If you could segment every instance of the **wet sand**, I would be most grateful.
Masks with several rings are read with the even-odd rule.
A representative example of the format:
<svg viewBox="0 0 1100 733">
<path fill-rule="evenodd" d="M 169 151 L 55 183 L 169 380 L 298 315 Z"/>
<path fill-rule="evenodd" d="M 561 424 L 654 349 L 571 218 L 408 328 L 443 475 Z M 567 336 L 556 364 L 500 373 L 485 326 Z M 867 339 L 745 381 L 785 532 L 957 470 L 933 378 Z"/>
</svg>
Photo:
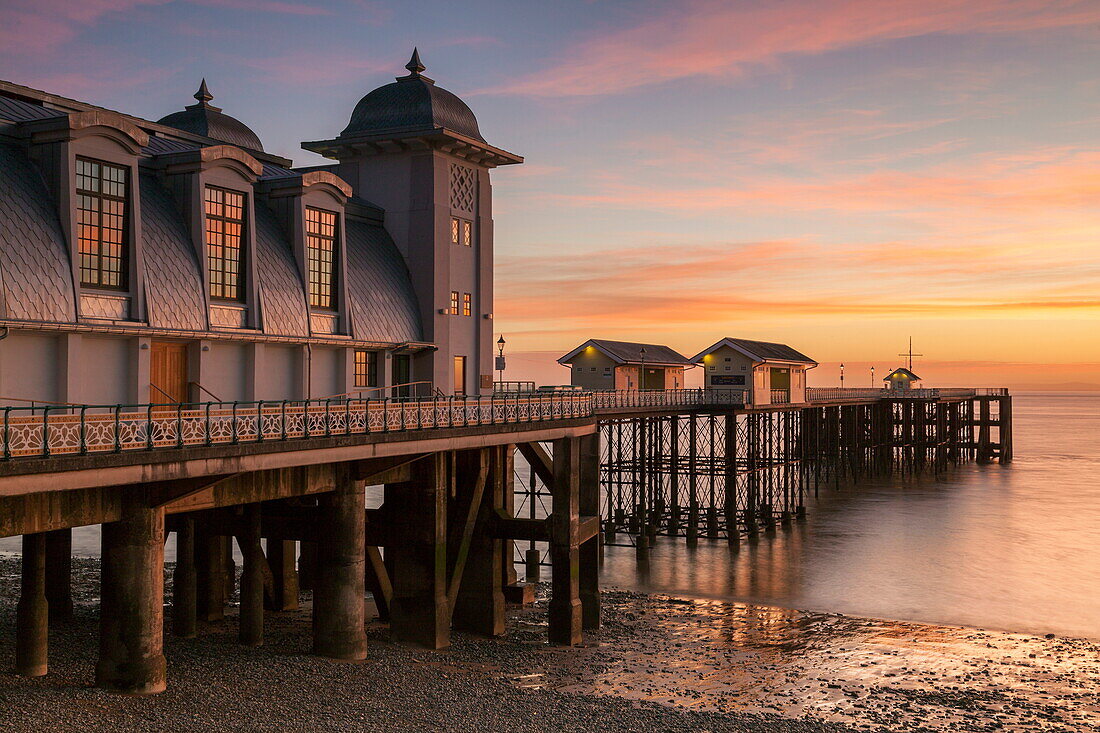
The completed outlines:
<svg viewBox="0 0 1100 733">
<path fill-rule="evenodd" d="M 492 641 L 455 633 L 453 647 L 437 652 L 389 642 L 386 626 L 370 624 L 370 659 L 360 664 L 339 664 L 309 656 L 310 624 L 308 593 L 301 611 L 267 615 L 265 647 L 253 650 L 236 644 L 235 607 L 224 622 L 203 625 L 201 637 L 185 641 L 166 635 L 170 690 L 151 699 L 108 695 L 91 687 L 96 652 L 98 560 L 79 558 L 73 560 L 77 618 L 70 626 L 51 632 L 51 674 L 35 681 L 0 673 L 0 720 L 6 730 L 49 730 L 75 727 L 94 730 L 280 730 L 284 729 L 605 731 L 636 730 L 831 732 L 862 730 L 913 731 L 1100 731 L 1100 643 L 801 612 L 737 603 L 608 590 L 603 594 L 605 626 L 584 649 L 564 649 L 546 644 L 545 595 L 533 608 L 509 610 L 509 635 Z M 0 556 L 0 660 L 12 660 L 18 557 Z"/>
</svg>

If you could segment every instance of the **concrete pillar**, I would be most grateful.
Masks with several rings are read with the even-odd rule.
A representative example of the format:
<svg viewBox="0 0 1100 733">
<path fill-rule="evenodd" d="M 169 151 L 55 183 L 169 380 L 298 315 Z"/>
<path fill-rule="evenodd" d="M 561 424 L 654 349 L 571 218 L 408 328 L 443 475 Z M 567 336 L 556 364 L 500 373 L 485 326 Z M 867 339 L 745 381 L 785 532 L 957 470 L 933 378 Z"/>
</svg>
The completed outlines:
<svg viewBox="0 0 1100 733">
<path fill-rule="evenodd" d="M 166 684 L 166 663 L 162 652 L 163 636 L 163 591 L 164 507 L 149 508 L 140 486 L 124 493 L 119 521 L 104 524 L 102 530 L 102 570 L 100 624 L 100 656 L 96 668 L 96 684 L 103 689 L 132 694 L 150 694 L 164 691 Z"/>
<path fill-rule="evenodd" d="M 176 533 L 176 563 L 173 575 L 173 630 L 176 635 L 186 638 L 194 637 L 197 632 L 197 576 L 195 564 L 195 536 L 194 517 L 186 516 L 179 519 L 179 527 Z"/>
<path fill-rule="evenodd" d="M 221 620 L 224 616 L 224 607 L 226 600 L 226 577 L 225 538 L 202 531 L 200 518 L 196 530 L 196 545 L 197 613 L 199 618 L 208 622 Z"/>
<path fill-rule="evenodd" d="M 243 569 L 240 584 L 239 643 L 248 646 L 259 646 L 263 645 L 264 584 L 263 565 L 265 561 L 261 545 L 261 503 L 251 503 L 244 507 L 244 528 L 238 541 L 243 557 Z"/>
<path fill-rule="evenodd" d="M 431 648 L 443 648 L 449 645 L 450 607 L 447 596 L 446 506 L 447 494 L 447 453 L 433 453 L 411 464 L 411 479 L 407 482 L 386 485 L 385 503 L 395 542 L 387 548 L 387 557 L 392 556 L 393 600 L 391 606 L 391 630 L 396 640 L 412 642 Z"/>
<path fill-rule="evenodd" d="M 23 676 L 36 677 L 46 675 L 48 668 L 47 654 L 48 644 L 48 603 L 46 595 L 46 538 L 43 533 L 23 535 L 22 542 L 22 563 L 21 592 L 17 607 L 16 630 L 16 673 Z"/>
<path fill-rule="evenodd" d="M 71 587 L 72 529 L 68 528 L 45 533 L 45 559 L 46 565 L 45 574 L 45 592 L 49 607 L 49 623 L 52 628 L 72 621 L 73 607 Z"/>
<path fill-rule="evenodd" d="M 344 660 L 362 660 L 367 654 L 365 628 L 365 494 L 362 486 L 353 480 L 347 464 L 335 464 L 334 469 L 335 491 L 320 496 L 321 523 L 317 545 L 317 572 L 313 612 L 313 652 L 320 656 Z"/>
<path fill-rule="evenodd" d="M 312 541 L 302 541 L 300 547 L 300 555 L 298 559 L 298 585 L 300 590 L 305 591 L 314 591 L 317 566 L 317 543 Z"/>
<path fill-rule="evenodd" d="M 267 605 L 268 609 L 278 611 L 293 611 L 299 608 L 299 584 L 296 566 L 297 556 L 297 545 L 295 541 L 267 539 L 267 561 L 272 573 L 272 589 Z"/>
<path fill-rule="evenodd" d="M 582 606 L 582 624 L 584 629 L 599 629 L 601 610 L 599 584 L 600 562 L 600 537 L 598 533 L 579 547 L 579 596 Z M 591 435 L 580 438 L 578 505 L 580 516 L 600 516 L 600 436 L 597 431 Z"/>
<path fill-rule="evenodd" d="M 483 460 L 489 462 L 485 487 L 478 507 L 474 529 L 469 545 L 452 616 L 453 626 L 485 636 L 501 636 L 505 630 L 505 602 L 502 586 L 500 540 L 491 537 L 489 530 L 496 513 L 503 505 L 503 446 L 481 451 L 465 451 L 459 454 L 457 483 L 459 507 L 469 506 L 467 501 L 475 490 L 475 484 Z"/>
<path fill-rule="evenodd" d="M 552 513 L 550 519 L 550 543 L 552 594 L 549 606 L 549 637 L 552 644 L 575 645 L 582 642 L 582 606 L 579 595 L 579 550 L 577 541 L 579 517 L 579 465 L 580 451 L 579 440 L 575 438 L 562 438 L 553 442 L 553 460 Z"/>
</svg>

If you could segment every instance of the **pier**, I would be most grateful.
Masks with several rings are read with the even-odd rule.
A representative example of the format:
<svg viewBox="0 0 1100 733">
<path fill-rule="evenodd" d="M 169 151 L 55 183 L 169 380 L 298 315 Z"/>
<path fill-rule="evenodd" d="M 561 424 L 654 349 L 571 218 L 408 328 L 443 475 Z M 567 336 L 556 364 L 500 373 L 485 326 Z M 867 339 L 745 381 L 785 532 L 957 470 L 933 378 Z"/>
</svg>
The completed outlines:
<svg viewBox="0 0 1100 733">
<path fill-rule="evenodd" d="M 1005 390 L 811 390 L 806 403 L 745 407 L 731 391 L 694 389 L 604 392 L 520 393 L 473 397 L 2 408 L 0 474 L 0 536 L 23 535 L 22 592 L 19 600 L 15 670 L 33 677 L 48 672 L 47 630 L 68 613 L 69 535 L 73 527 L 103 524 L 100 650 L 94 681 L 105 690 L 149 694 L 167 687 L 162 631 L 188 637 L 201 632 L 202 622 L 221 619 L 236 577 L 231 542 L 241 553 L 239 640 L 246 646 L 263 644 L 264 614 L 297 608 L 300 590 L 313 590 L 313 653 L 350 661 L 368 655 L 364 626 L 368 590 L 395 639 L 434 648 L 447 647 L 452 628 L 489 636 L 503 633 L 505 602 L 530 602 L 533 586 L 518 581 L 514 562 L 517 543 L 545 546 L 550 572 L 549 641 L 566 646 L 582 643 L 585 632 L 599 627 L 599 546 L 628 537 L 641 549 L 657 534 L 737 541 L 800 518 L 806 493 L 882 471 L 941 471 L 960 461 L 1011 461 L 1011 398 Z M 178 550 L 169 623 L 165 624 L 163 598 L 164 543 L 173 532 Z M 525 517 L 521 509 L 538 495 L 549 499 L 548 512 Z M 366 485 L 384 486 L 381 507 L 366 508 Z M 534 481 L 515 482 L 517 453 L 528 462 Z"/>
</svg>

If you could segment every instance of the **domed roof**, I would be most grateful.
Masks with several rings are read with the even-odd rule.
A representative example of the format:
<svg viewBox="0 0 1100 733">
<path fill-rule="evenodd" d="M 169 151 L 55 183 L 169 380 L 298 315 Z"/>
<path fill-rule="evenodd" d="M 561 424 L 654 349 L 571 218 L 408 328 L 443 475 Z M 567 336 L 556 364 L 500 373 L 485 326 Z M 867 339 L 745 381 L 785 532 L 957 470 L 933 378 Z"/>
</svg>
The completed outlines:
<svg viewBox="0 0 1100 733">
<path fill-rule="evenodd" d="M 183 110 L 159 119 L 158 123 L 183 131 L 199 135 L 248 149 L 262 152 L 263 148 L 259 139 L 253 131 L 240 121 L 221 112 L 221 108 L 208 104 L 213 98 L 203 78 L 199 89 L 193 97 L 198 100 L 198 104 L 188 106 Z"/>
<path fill-rule="evenodd" d="M 435 85 L 433 80 L 421 74 L 425 69 L 415 48 L 412 57 L 406 67 L 411 73 L 374 90 L 362 98 L 355 107 L 348 125 L 342 132 L 342 136 L 366 133 L 394 132 L 407 130 L 443 128 L 481 142 L 485 142 L 479 130 L 476 118 L 468 106 L 456 95 Z"/>
</svg>

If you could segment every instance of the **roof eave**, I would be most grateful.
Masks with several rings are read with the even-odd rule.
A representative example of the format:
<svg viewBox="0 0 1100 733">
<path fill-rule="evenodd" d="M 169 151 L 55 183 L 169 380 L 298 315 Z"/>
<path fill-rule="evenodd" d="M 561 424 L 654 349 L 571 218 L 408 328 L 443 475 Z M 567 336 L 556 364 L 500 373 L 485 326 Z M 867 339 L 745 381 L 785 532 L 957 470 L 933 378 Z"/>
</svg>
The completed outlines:
<svg viewBox="0 0 1100 733">
<path fill-rule="evenodd" d="M 366 152 L 373 154 L 382 154 L 390 152 L 402 152 L 412 149 L 431 147 L 491 167 L 523 163 L 523 157 L 442 127 L 417 127 L 413 128 L 397 128 L 370 133 L 358 133 L 329 140 L 309 141 L 301 143 L 302 148 L 331 159 L 338 159 L 344 151 Z"/>
</svg>

